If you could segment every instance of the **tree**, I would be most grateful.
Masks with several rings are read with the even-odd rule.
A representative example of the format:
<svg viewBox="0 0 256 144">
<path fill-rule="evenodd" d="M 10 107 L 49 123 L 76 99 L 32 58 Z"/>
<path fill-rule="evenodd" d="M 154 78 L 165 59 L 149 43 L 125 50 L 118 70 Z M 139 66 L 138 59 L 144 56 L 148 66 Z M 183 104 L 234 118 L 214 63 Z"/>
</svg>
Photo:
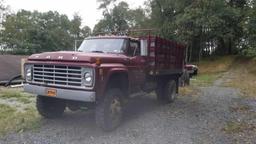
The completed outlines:
<svg viewBox="0 0 256 144">
<path fill-rule="evenodd" d="M 93 33 L 97 33 L 106 32 L 104 33 L 110 32 L 125 31 L 129 29 L 136 28 L 141 28 L 147 24 L 148 23 L 146 23 L 148 19 L 146 18 L 144 10 L 142 8 L 134 9 L 130 9 L 128 4 L 126 2 L 122 1 L 117 4 L 118 5 L 114 4 L 115 0 L 98 0 L 100 3 L 99 9 L 103 9 L 103 14 L 104 18 L 99 21 L 95 26 L 93 32 Z M 114 8 L 110 9 L 108 6 L 112 4 Z"/>
<path fill-rule="evenodd" d="M 76 13 L 75 15 L 74 13 L 73 19 L 71 21 L 71 33 L 75 39 L 80 39 L 81 37 L 81 32 L 80 34 L 81 30 L 80 27 L 82 23 L 82 18 Z"/>
<path fill-rule="evenodd" d="M 3 33 L 2 35 L 3 28 L 2 24 L 6 16 L 6 15 L 9 11 L 8 12 L 9 8 L 8 7 L 4 5 L 4 1 L 2 0 L 0 0 L 0 51 L 2 54 L 3 50 L 4 43 L 3 40 L 3 35 L 2 37 Z"/>
<path fill-rule="evenodd" d="M 90 32 L 90 28 L 85 26 L 84 29 L 80 29 L 81 25 L 81 18 L 77 15 L 70 21 L 66 15 L 62 15 L 57 12 L 50 11 L 48 12 L 42 13 L 35 11 L 33 12 L 22 10 L 14 14 L 8 14 L 3 24 L 2 38 L 5 43 L 4 48 L 11 48 L 15 54 L 28 54 L 48 51 L 67 50 L 72 50 L 75 39 L 80 39 L 84 36 L 87 36 Z"/>
<path fill-rule="evenodd" d="M 151 22 L 156 27 L 160 29 L 160 35 L 167 38 L 175 39 L 187 44 L 188 48 L 189 56 L 192 60 L 200 60 L 201 56 L 207 56 L 213 54 L 230 54 L 236 52 L 241 44 L 244 38 L 244 25 L 246 22 L 247 17 L 245 15 L 248 9 L 250 9 L 246 0 L 230 0 L 226 1 L 220 0 L 215 0 L 211 1 L 205 0 L 196 0 L 192 1 L 188 0 L 152 0 L 149 5 L 151 8 Z"/>
<path fill-rule="evenodd" d="M 248 18 L 245 25 L 244 24 L 245 33 L 244 40 L 242 42 L 243 48 L 241 50 L 242 55 L 244 55 L 250 57 L 255 57 L 256 55 L 256 28 L 255 30 L 256 24 L 256 2 L 254 1 L 253 1 L 247 5 L 251 8 L 247 11 L 245 18 L 246 17 Z"/>
<path fill-rule="evenodd" d="M 81 30 L 81 37 L 84 38 L 85 38 L 91 35 L 92 31 L 91 33 L 91 28 L 87 26 L 84 26 Z"/>
<path fill-rule="evenodd" d="M 113 9 L 108 9 L 105 3 L 109 4 L 110 4 L 108 0 L 106 0 L 108 1 L 100 5 L 102 5 L 104 4 L 104 8 L 103 6 L 99 6 L 101 7 L 99 8 L 103 7 L 104 9 L 103 15 L 104 17 L 103 19 L 99 21 L 99 23 L 95 25 L 94 32 L 95 33 L 106 32 L 119 31 L 128 29 L 129 26 L 128 25 L 129 16 L 128 13 L 129 7 L 127 3 L 125 2 L 121 2 L 117 5 L 115 5 Z"/>
<path fill-rule="evenodd" d="M 4 21 L 5 16 L 8 11 L 8 7 L 4 5 L 4 1 L 2 0 L 0 0 L 0 26 L 1 26 L 3 19 Z"/>
</svg>

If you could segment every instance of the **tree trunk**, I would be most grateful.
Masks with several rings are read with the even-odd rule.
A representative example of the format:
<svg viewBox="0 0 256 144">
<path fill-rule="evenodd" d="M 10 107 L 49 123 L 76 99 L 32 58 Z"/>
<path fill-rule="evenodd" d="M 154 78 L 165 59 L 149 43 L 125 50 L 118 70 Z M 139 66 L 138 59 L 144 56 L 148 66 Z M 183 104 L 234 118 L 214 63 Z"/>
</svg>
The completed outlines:
<svg viewBox="0 0 256 144">
<path fill-rule="evenodd" d="M 216 54 L 221 55 L 225 54 L 226 52 L 225 53 L 226 49 L 225 42 L 223 38 L 222 37 L 218 37 L 218 45 L 216 50 Z"/>
<path fill-rule="evenodd" d="M 232 53 L 232 42 L 233 44 L 232 38 L 229 38 L 229 40 L 228 53 L 227 54 L 231 55 Z"/>
</svg>

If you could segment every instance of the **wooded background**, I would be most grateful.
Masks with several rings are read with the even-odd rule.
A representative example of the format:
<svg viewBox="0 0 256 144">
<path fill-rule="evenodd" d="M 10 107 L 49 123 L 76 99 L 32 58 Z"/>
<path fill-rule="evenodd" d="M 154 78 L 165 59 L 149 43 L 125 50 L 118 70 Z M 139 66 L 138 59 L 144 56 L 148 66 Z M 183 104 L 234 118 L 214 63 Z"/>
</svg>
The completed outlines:
<svg viewBox="0 0 256 144">
<path fill-rule="evenodd" d="M 95 26 L 92 31 L 88 26 L 81 26 L 82 19 L 78 14 L 74 14 L 73 18 L 69 19 L 66 15 L 61 14 L 55 11 L 44 12 L 20 10 L 18 13 L 11 13 L 9 8 L 3 5 L 3 0 L 0 0 L 0 53 L 23 54 L 29 54 L 48 51 L 67 50 L 73 50 L 74 46 L 75 40 L 79 40 L 96 33 L 119 31 L 124 31 L 130 29 L 153 28 L 158 30 L 154 34 L 170 39 L 179 41 L 187 45 L 188 61 L 197 61 L 204 57 L 216 55 L 221 55 L 238 54 L 249 57 L 256 57 L 256 0 L 150 0 L 145 2 L 144 6 L 134 9 L 129 7 L 126 2 L 118 0 L 97 0 L 100 8 L 103 12 L 103 17 Z"/>
</svg>

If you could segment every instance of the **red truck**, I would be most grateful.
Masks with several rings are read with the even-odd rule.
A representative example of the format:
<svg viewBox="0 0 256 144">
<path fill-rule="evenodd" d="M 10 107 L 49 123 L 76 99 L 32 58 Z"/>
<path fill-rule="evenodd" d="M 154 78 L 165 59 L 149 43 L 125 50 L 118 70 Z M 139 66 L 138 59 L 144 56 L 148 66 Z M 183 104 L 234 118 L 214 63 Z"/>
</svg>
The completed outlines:
<svg viewBox="0 0 256 144">
<path fill-rule="evenodd" d="M 173 102 L 178 92 L 178 80 L 184 70 L 185 56 L 185 46 L 174 41 L 167 40 L 156 36 L 149 36 L 134 38 L 127 36 L 98 36 L 86 38 L 83 42 L 77 52 L 71 51 L 47 52 L 30 56 L 24 66 L 24 76 L 26 83 L 24 86 L 25 91 L 37 95 L 36 107 L 41 115 L 46 118 L 53 118 L 60 117 L 67 106 L 71 110 L 76 110 L 82 107 L 95 107 L 96 124 L 105 131 L 113 130 L 118 127 L 122 119 L 123 112 L 124 100 L 129 98 L 132 95 L 142 91 L 149 93 L 155 90 L 158 101 L 166 103 Z"/>
</svg>

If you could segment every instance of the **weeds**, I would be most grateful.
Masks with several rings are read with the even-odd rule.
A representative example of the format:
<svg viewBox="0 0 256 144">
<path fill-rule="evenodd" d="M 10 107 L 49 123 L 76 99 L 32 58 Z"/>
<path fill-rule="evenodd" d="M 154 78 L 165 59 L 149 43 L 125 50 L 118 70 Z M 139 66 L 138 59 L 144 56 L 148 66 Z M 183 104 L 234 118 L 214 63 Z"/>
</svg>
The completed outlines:
<svg viewBox="0 0 256 144">
<path fill-rule="evenodd" d="M 38 128 L 40 125 L 40 117 L 35 108 L 31 106 L 34 105 L 34 98 L 33 96 L 28 94 L 21 91 L 21 89 L 15 89 L 1 88 L 0 91 L 0 100 L 2 100 L 1 104 L 0 105 L 0 136 L 3 136 L 8 133 L 13 132 L 22 132 L 25 130 Z M 8 101 L 12 101 L 15 103 L 8 103 Z"/>
<path fill-rule="evenodd" d="M 226 56 L 224 57 L 213 57 L 205 59 L 198 63 L 197 64 L 199 68 L 199 74 L 192 79 L 192 85 L 195 86 L 209 86 L 213 84 L 213 82 L 219 78 L 223 72 L 227 72 L 232 66 L 235 60 L 235 56 Z"/>
<path fill-rule="evenodd" d="M 179 90 L 179 94 L 182 96 L 193 96 L 197 95 L 199 90 L 196 88 L 192 86 L 188 86 L 184 87 L 180 87 Z"/>
<path fill-rule="evenodd" d="M 251 59 L 248 59 L 240 58 L 236 60 L 236 65 L 233 66 L 230 71 L 230 80 L 223 85 L 225 86 L 239 88 L 243 94 L 243 96 L 250 97 L 256 97 L 256 91 L 255 87 L 256 83 L 256 66 L 255 68 L 256 61 Z"/>
<path fill-rule="evenodd" d="M 236 57 L 234 56 L 225 56 L 223 57 L 212 57 L 205 59 L 198 63 L 196 64 L 199 66 L 199 70 L 200 74 L 209 74 L 222 73 L 228 71 L 233 64 L 235 60 Z"/>
<path fill-rule="evenodd" d="M 35 109 L 31 107 L 27 108 L 26 111 L 22 112 L 18 111 L 14 108 L 10 106 L 4 104 L 0 104 L 0 136 L 2 136 L 10 132 L 21 132 L 25 130 L 38 128 L 40 125 L 40 117 Z"/>
<path fill-rule="evenodd" d="M 225 127 L 223 129 L 226 133 L 231 134 L 235 133 L 239 133 L 247 131 L 252 131 L 256 130 L 256 126 L 252 124 L 250 124 L 243 122 L 234 121 L 231 121 L 227 122 Z"/>
<path fill-rule="evenodd" d="M 200 74 L 197 76 L 193 78 L 192 83 L 193 86 L 208 86 L 212 85 L 214 81 L 218 79 L 221 75 L 222 74 L 215 74 L 211 73 L 213 74 Z"/>
<path fill-rule="evenodd" d="M 0 89 L 0 98 L 5 99 L 14 99 L 16 101 L 26 104 L 31 103 L 32 100 L 30 99 L 33 98 L 32 95 L 22 92 L 20 91 L 22 90 L 16 89 Z"/>
</svg>

